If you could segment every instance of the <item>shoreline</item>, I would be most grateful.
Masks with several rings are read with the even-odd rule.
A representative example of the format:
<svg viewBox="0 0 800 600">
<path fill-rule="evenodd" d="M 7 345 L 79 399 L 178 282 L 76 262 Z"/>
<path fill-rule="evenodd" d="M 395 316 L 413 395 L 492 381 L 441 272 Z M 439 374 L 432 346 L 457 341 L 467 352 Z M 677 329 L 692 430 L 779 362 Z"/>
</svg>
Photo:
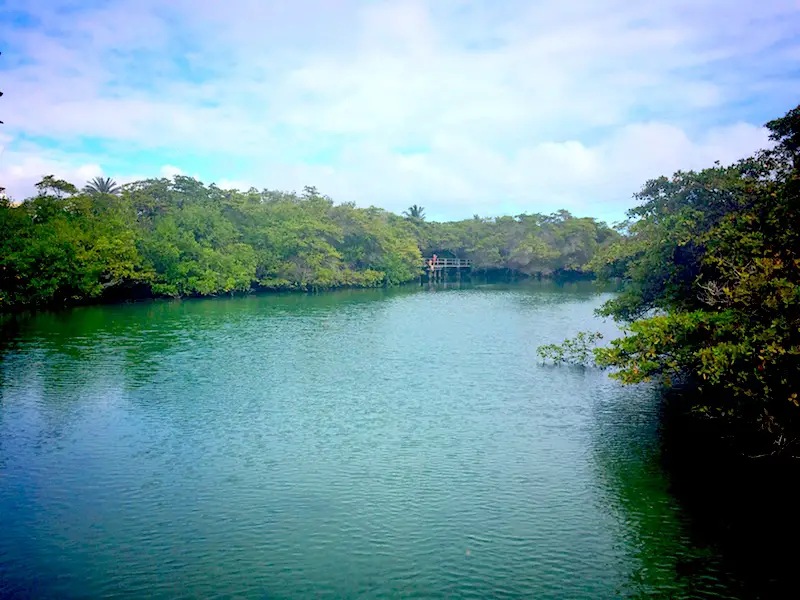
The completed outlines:
<svg viewBox="0 0 800 600">
<path fill-rule="evenodd" d="M 328 287 L 308 285 L 304 286 L 274 287 L 254 287 L 246 291 L 236 290 L 229 292 L 209 294 L 191 294 L 174 296 L 153 293 L 146 284 L 137 284 L 142 293 L 116 296 L 112 293 L 94 298 L 85 298 L 63 303 L 51 303 L 36 305 L 9 305 L 0 307 L 0 319 L 7 315 L 14 315 L 28 312 L 55 311 L 83 306 L 117 305 L 160 300 L 191 300 L 233 298 L 257 295 L 310 295 L 352 290 L 398 289 L 412 286 L 437 285 L 456 283 L 455 279 L 447 277 L 439 281 L 427 281 L 423 272 L 418 276 L 405 282 L 394 284 L 368 285 L 339 285 Z M 576 272 L 537 274 L 530 275 L 519 272 L 509 272 L 504 269 L 483 270 L 474 274 L 465 274 L 461 276 L 460 282 L 481 281 L 495 283 L 502 282 L 511 283 L 529 281 L 547 281 L 555 283 L 596 282 L 594 274 Z"/>
</svg>

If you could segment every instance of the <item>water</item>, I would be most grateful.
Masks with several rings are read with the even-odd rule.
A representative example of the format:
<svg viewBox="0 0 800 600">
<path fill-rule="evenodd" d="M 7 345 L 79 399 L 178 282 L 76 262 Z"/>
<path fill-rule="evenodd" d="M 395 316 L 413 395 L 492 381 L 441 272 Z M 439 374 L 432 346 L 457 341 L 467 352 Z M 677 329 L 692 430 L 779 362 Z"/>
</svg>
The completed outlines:
<svg viewBox="0 0 800 600">
<path fill-rule="evenodd" d="M 730 597 L 732 585 L 713 548 L 697 544 L 658 460 L 656 396 L 648 387 L 624 388 L 592 369 L 540 366 L 535 348 L 587 328 L 613 333 L 615 327 L 592 316 L 606 296 L 585 285 L 532 284 L 461 289 L 373 291 L 145 303 L 44 313 L 27 320 L 0 345 L 0 593 L 10 597 L 312 598 L 606 598 L 618 596 Z"/>
</svg>

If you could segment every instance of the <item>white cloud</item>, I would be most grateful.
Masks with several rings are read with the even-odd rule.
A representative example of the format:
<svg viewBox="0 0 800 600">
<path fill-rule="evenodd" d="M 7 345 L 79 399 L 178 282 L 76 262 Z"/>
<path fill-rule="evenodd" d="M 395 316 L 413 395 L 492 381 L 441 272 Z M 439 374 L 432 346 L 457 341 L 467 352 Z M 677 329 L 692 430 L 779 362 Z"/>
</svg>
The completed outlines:
<svg viewBox="0 0 800 600">
<path fill-rule="evenodd" d="M 75 170 L 75 176 L 79 182 L 84 181 L 88 181 L 103 175 L 103 171 L 99 164 L 86 164 L 79 167 Z"/>
<path fill-rule="evenodd" d="M 246 191 L 255 186 L 242 180 L 231 180 L 224 178 L 216 182 L 217 187 L 227 190 L 237 190 Z"/>
<path fill-rule="evenodd" d="M 178 175 L 183 175 L 185 174 L 183 170 L 179 168 L 172 165 L 165 165 L 161 167 L 160 172 L 161 177 L 169 178 L 170 179 Z"/>
<path fill-rule="evenodd" d="M 103 174 L 102 169 L 96 164 L 75 162 L 63 156 L 49 154 L 45 152 L 35 153 L 6 151 L 0 157 L 0 187 L 5 187 L 7 196 L 16 201 L 20 201 L 33 194 L 35 190 L 35 184 L 41 180 L 43 176 L 52 174 L 59 178 L 74 183 L 80 187 L 92 178 Z"/>
<path fill-rule="evenodd" d="M 476 212 L 486 215 L 514 212 L 552 211 L 562 207 L 579 213 L 617 220 L 631 203 L 631 195 L 649 178 L 683 169 L 700 169 L 720 160 L 724 165 L 768 144 L 766 129 L 743 123 L 709 130 L 705 135 L 692 139 L 679 127 L 652 122 L 624 126 L 602 143 L 587 145 L 575 140 L 528 145 L 511 156 L 489 149 L 463 136 L 438 136 L 425 154 L 397 155 L 379 146 L 357 146 L 344 153 L 336 166 L 296 164 L 271 172 L 263 180 L 219 179 L 216 183 L 220 188 L 247 190 L 250 186 L 300 190 L 305 185 L 314 185 L 339 201 L 353 199 L 363 206 L 374 204 L 398 211 L 422 198 L 432 218 L 467 217 Z M 80 185 L 93 177 L 105 174 L 98 165 L 71 162 L 69 156 L 57 153 L 43 159 L 35 154 L 12 154 L 13 166 L 4 169 L 3 180 L 10 196 L 20 200 L 44 174 L 52 173 Z M 163 165 L 158 175 L 169 178 L 186 172 L 175 165 Z M 140 175 L 113 174 L 120 184 L 145 177 Z"/>
<path fill-rule="evenodd" d="M 411 203 L 424 203 L 431 217 L 464 217 L 508 211 L 570 209 L 587 213 L 618 215 L 631 203 L 630 196 L 648 177 L 738 159 L 766 143 L 760 123 L 791 107 L 800 92 L 800 85 L 787 66 L 797 57 L 800 10 L 794 0 L 732 6 L 722 0 L 655 0 L 643 4 L 619 0 L 464 3 L 458 0 L 414 0 L 365 4 L 355 0 L 299 0 L 293 3 L 257 3 L 250 0 L 176 0 L 167 5 L 153 0 L 117 0 L 59 17 L 55 0 L 8 0 L 7 6 L 34 12 L 42 24 L 35 32 L 23 27 L 8 32 L 13 52 L 5 52 L 3 119 L 15 140 L 0 158 L 0 182 L 20 197 L 47 170 L 85 180 L 103 171 L 123 182 L 141 171 L 169 177 L 188 172 L 207 182 L 219 177 L 219 186 L 298 189 L 311 184 L 335 198 L 399 210 Z M 44 140 L 82 149 L 78 154 L 48 150 Z M 86 136 L 104 141 L 103 151 L 79 145 Z M 741 106 L 761 104 L 771 112 L 742 113 Z M 101 26 L 110 22 L 126 23 L 122 31 Z"/>
</svg>

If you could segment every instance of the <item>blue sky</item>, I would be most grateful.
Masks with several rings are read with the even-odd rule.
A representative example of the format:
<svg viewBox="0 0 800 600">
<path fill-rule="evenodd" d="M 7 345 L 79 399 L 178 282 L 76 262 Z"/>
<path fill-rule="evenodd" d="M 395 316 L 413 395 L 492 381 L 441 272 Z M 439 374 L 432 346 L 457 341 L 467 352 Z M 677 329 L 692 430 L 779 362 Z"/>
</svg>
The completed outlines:
<svg viewBox="0 0 800 600">
<path fill-rule="evenodd" d="M 100 173 L 122 181 L 182 173 L 223 186 L 297 190 L 312 184 L 335 199 L 399 211 L 411 204 L 423 204 L 434 219 L 566 210 L 616 221 L 633 204 L 632 195 L 649 177 L 736 160 L 767 144 L 763 123 L 791 109 L 800 99 L 800 4 L 795 0 L 755 2 L 720 0 L 541 0 L 401 0 L 397 1 L 297 0 L 290 3 L 249 0 L 94 0 L 0 0 L 0 121 L 0 182 L 16 200 L 28 196 L 40 177 L 51 172 L 79 184 Z"/>
</svg>

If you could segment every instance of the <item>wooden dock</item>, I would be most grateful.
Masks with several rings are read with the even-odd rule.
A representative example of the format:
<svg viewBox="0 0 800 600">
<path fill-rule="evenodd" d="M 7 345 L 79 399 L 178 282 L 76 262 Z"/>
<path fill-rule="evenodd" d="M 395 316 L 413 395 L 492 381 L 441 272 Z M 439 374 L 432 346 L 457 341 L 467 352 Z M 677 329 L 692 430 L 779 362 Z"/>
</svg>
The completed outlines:
<svg viewBox="0 0 800 600">
<path fill-rule="evenodd" d="M 424 259 L 423 267 L 431 271 L 437 271 L 447 269 L 470 269 L 472 266 L 472 261 L 467 259 L 449 258 L 443 258 L 437 257 L 435 263 L 431 257 Z"/>
<path fill-rule="evenodd" d="M 467 259 L 449 258 L 434 257 L 424 258 L 423 268 L 427 273 L 427 282 L 442 282 L 446 281 L 448 277 L 447 273 L 454 273 L 457 281 L 460 281 L 462 271 L 467 270 L 472 268 L 472 261 Z M 419 280 L 422 284 L 422 275 Z"/>
</svg>

